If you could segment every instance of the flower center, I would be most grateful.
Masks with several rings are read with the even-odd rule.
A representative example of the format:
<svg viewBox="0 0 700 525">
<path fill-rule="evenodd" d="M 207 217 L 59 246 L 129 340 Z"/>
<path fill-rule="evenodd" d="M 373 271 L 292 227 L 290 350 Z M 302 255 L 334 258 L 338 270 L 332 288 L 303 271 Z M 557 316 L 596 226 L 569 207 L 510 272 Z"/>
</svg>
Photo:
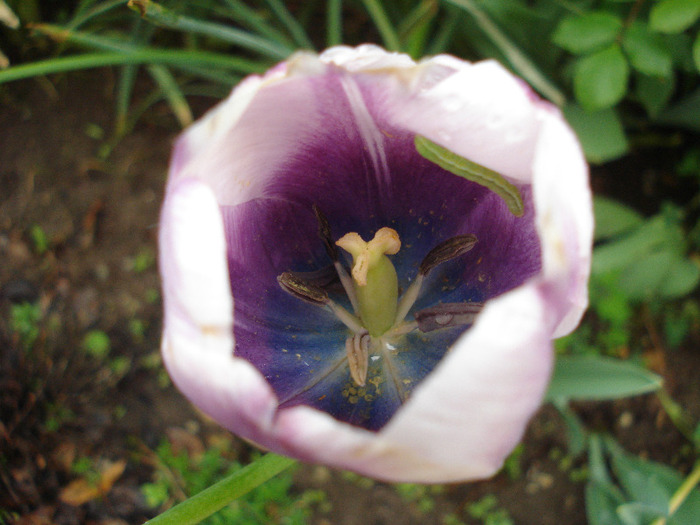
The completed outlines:
<svg viewBox="0 0 700 525">
<path fill-rule="evenodd" d="M 471 250 L 478 240 L 471 234 L 455 236 L 437 245 L 422 259 L 417 276 L 400 297 L 397 273 L 393 264 L 387 256 L 397 254 L 402 245 L 397 232 L 387 226 L 378 230 L 370 241 L 364 241 L 358 233 L 352 232 L 346 234 L 334 243 L 329 224 L 324 214 L 314 205 L 320 235 L 354 312 L 352 313 L 331 299 L 323 284 L 314 282 L 308 275 L 287 271 L 277 277 L 278 281 L 283 290 L 304 301 L 330 309 L 352 333 L 346 339 L 345 347 L 348 366 L 353 381 L 362 388 L 366 384 L 370 358 L 377 355 L 389 356 L 398 347 L 397 340 L 412 331 L 429 332 L 439 329 L 471 324 L 483 305 L 475 302 L 443 303 L 414 312 L 412 321 L 406 319 L 418 297 L 424 280 L 430 271 L 442 263 L 456 258 Z M 352 266 L 349 274 L 340 261 L 336 245 L 352 255 Z"/>
</svg>

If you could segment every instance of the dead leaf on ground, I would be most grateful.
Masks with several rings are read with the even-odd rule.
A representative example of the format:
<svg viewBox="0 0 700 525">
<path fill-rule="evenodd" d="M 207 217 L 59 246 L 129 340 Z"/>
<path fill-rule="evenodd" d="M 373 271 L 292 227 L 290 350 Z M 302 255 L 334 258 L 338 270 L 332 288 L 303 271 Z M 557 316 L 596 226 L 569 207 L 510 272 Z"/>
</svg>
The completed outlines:
<svg viewBox="0 0 700 525">
<path fill-rule="evenodd" d="M 85 477 L 77 479 L 68 484 L 61 492 L 59 497 L 62 502 L 74 506 L 79 506 L 92 500 L 105 495 L 109 492 L 114 484 L 124 472 L 126 465 L 126 460 L 121 460 L 116 462 L 105 462 L 100 470 L 100 477 L 97 484 L 89 482 Z"/>
</svg>

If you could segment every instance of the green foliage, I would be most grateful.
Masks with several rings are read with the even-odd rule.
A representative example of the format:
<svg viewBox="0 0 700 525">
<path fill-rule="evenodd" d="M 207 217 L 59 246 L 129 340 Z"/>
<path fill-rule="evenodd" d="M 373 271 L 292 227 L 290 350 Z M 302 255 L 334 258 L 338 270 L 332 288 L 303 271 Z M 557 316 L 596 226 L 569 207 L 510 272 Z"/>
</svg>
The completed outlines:
<svg viewBox="0 0 700 525">
<path fill-rule="evenodd" d="M 496 496 L 492 494 L 487 494 L 478 501 L 466 505 L 465 510 L 472 518 L 480 520 L 483 525 L 515 525 L 506 510 L 498 506 L 498 500 Z"/>
<path fill-rule="evenodd" d="M 142 273 L 152 268 L 155 263 L 155 255 L 152 250 L 148 248 L 144 248 L 134 257 L 131 263 L 132 268 L 135 273 Z"/>
<path fill-rule="evenodd" d="M 10 329 L 16 333 L 23 348 L 27 351 L 31 350 L 40 333 L 39 323 L 42 318 L 41 308 L 38 304 L 30 303 L 21 303 L 12 305 L 10 311 Z"/>
<path fill-rule="evenodd" d="M 689 86 L 696 86 L 700 61 L 700 38 L 696 30 L 700 7 L 698 0 L 665 0 L 655 3 L 622 3 L 610 0 L 590 3 L 588 7 L 579 7 L 557 20 L 551 35 L 551 42 L 571 55 L 566 60 L 577 106 L 592 116 L 588 119 L 579 111 L 567 112 L 570 122 L 581 138 L 586 154 L 592 162 L 600 162 L 621 156 L 627 149 L 627 142 L 619 137 L 619 117 L 606 114 L 606 120 L 599 122 L 594 118 L 598 113 L 608 110 L 617 110 L 620 103 L 628 99 L 642 106 L 651 121 L 668 122 L 693 128 L 700 111 L 700 102 L 679 78 L 689 78 Z M 605 138 L 596 140 L 598 133 L 616 138 L 612 146 Z M 673 104 L 675 95 L 678 99 L 679 91 L 681 95 L 692 97 Z"/>
<path fill-rule="evenodd" d="M 8 525 L 16 522 L 21 517 L 15 512 L 8 511 L 0 507 L 0 525 Z"/>
<path fill-rule="evenodd" d="M 30 235 L 32 239 L 34 245 L 34 249 L 37 254 L 42 255 L 47 251 L 49 247 L 49 243 L 46 235 L 44 231 L 40 226 L 35 224 L 31 227 L 30 231 Z"/>
<path fill-rule="evenodd" d="M 629 65 L 619 45 L 615 43 L 607 47 L 581 58 L 576 62 L 574 72 L 574 92 L 578 101 L 586 111 L 599 111 L 613 106 L 623 99 L 626 93 L 629 76 Z"/>
<path fill-rule="evenodd" d="M 103 359 L 107 357 L 111 348 L 111 344 L 109 336 L 105 333 L 99 330 L 92 330 L 87 332 L 83 338 L 82 345 L 83 350 L 89 355 L 98 359 Z"/>
<path fill-rule="evenodd" d="M 547 395 L 547 399 L 567 402 L 571 400 L 607 400 L 633 396 L 658 390 L 662 385 L 662 379 L 644 368 L 631 362 L 591 355 L 589 356 L 561 356 L 557 359 L 553 376 Z"/>
<path fill-rule="evenodd" d="M 611 13 L 603 11 L 592 11 L 579 15 L 573 15 L 563 18 L 552 35 L 552 42 L 575 55 L 590 53 L 609 46 L 614 43 L 623 26 L 622 22 L 619 17 Z"/>
<path fill-rule="evenodd" d="M 513 450 L 504 463 L 503 470 L 508 476 L 512 480 L 520 479 L 523 473 L 521 463 L 522 456 L 525 449 L 524 445 L 520 442 Z"/>
<path fill-rule="evenodd" d="M 204 94 L 220 98 L 245 75 L 260 72 L 299 49 L 321 48 L 341 43 L 358 44 L 374 37 L 388 49 L 406 52 L 415 58 L 447 51 L 468 58 L 494 57 L 504 62 L 546 98 L 563 108 L 582 141 L 587 155 L 594 163 L 621 157 L 628 149 L 630 128 L 623 129 L 624 114 L 636 105 L 645 111 L 650 121 L 698 129 L 700 120 L 700 91 L 695 91 L 700 63 L 699 0 L 664 0 L 657 2 L 624 2 L 609 0 L 582 3 L 515 0 L 423 0 L 419 2 L 327 1 L 323 12 L 317 2 L 294 4 L 276 0 L 204 0 L 195 3 L 170 0 L 130 2 L 131 11 L 125 8 L 126 0 L 84 1 L 62 26 L 36 22 L 38 12 L 25 19 L 35 21 L 33 36 L 59 41 L 62 56 L 0 70 L 0 82 L 86 67 L 119 66 L 115 135 L 104 144 L 103 154 L 108 155 L 117 139 L 128 131 L 146 108 L 164 99 L 182 127 L 193 121 L 187 95 Z M 151 77 L 156 87 L 153 93 L 140 103 L 134 104 L 134 84 L 140 67 Z M 318 28 L 319 14 L 326 27 Z"/>
<path fill-rule="evenodd" d="M 607 278 L 613 275 L 620 289 L 631 300 L 648 300 L 652 298 L 674 298 L 683 297 L 695 289 L 700 281 L 700 268 L 696 262 L 687 256 L 688 244 L 685 232 L 682 225 L 683 214 L 679 208 L 669 205 L 659 214 L 638 224 L 633 228 L 604 238 L 599 235 L 600 244 L 595 248 L 592 272 L 594 277 Z M 617 213 L 625 221 L 633 212 L 618 204 Z M 603 219 L 609 223 L 615 222 L 615 214 L 609 214 L 612 210 L 608 207 L 608 215 Z"/>
<path fill-rule="evenodd" d="M 297 495 L 291 492 L 293 482 L 292 473 L 287 471 L 276 476 L 202 522 L 206 525 L 222 525 L 233 523 L 244 525 L 276 524 L 293 525 L 303 525 L 308 522 L 313 509 L 326 504 L 326 494 L 319 490 L 309 490 Z M 141 489 L 148 505 L 155 508 L 171 504 L 174 499 L 183 493 L 188 496 L 196 494 L 223 478 L 240 470 L 243 465 L 226 459 L 226 448 L 212 447 L 197 456 L 191 456 L 185 451 L 174 451 L 169 442 L 164 441 L 155 449 L 159 465 L 153 482 L 143 485 Z"/>
<path fill-rule="evenodd" d="M 676 471 L 665 465 L 640 458 L 626 452 L 612 439 L 592 436 L 590 441 L 589 458 L 591 473 L 586 489 L 586 508 L 588 520 L 591 525 L 617 525 L 648 524 L 685 525 L 693 523 L 700 523 L 700 492 L 695 487 L 700 477 L 700 462 L 686 480 Z"/>
<path fill-rule="evenodd" d="M 435 503 L 434 496 L 443 492 L 445 488 L 441 485 L 423 485 L 407 483 L 400 483 L 393 486 L 404 501 L 414 504 L 422 514 L 426 514 L 432 511 L 435 507 Z"/>
<path fill-rule="evenodd" d="M 622 156 L 628 149 L 628 141 L 618 112 L 613 107 L 597 111 L 588 111 L 576 104 L 570 104 L 564 107 L 564 114 L 567 120 L 575 130 L 581 143 L 585 154 L 588 160 L 595 163 L 599 163 Z"/>
<path fill-rule="evenodd" d="M 700 1 L 696 0 L 662 0 L 653 6 L 650 13 L 649 22 L 652 29 L 656 31 L 667 33 L 678 33 L 684 31 L 693 25 L 697 21 L 700 16 Z"/>
</svg>

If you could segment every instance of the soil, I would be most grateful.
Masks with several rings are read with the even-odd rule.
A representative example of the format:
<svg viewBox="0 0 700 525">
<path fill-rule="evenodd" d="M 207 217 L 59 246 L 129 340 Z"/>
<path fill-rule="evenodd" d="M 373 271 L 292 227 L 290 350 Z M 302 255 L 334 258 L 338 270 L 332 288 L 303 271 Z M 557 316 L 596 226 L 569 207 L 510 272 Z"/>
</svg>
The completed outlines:
<svg viewBox="0 0 700 525">
<path fill-rule="evenodd" d="M 163 440 L 195 452 L 216 438 L 231 441 L 230 456 L 246 461 L 251 448 L 197 413 L 167 380 L 158 357 L 161 311 L 155 254 L 158 216 L 171 144 L 178 130 L 166 107 L 154 107 L 104 160 L 99 154 L 113 127 L 115 79 L 109 70 L 17 83 L 0 88 L 0 324 L 0 523 L 14 515 L 21 524 L 139 524 L 158 513 L 147 505 L 140 487 L 153 480 L 156 470 L 154 451 Z M 583 459 L 568 457 L 564 426 L 556 410 L 545 405 L 530 426 L 515 467 L 481 483 L 448 485 L 428 492 L 429 498 L 413 497 L 388 485 L 308 464 L 295 471 L 294 493 L 321 488 L 330 504 L 317 509 L 311 523 L 347 525 L 447 523 L 449 514 L 468 524 L 483 523 L 468 513 L 465 507 L 492 493 L 517 525 L 585 525 Z M 681 451 L 689 445 L 666 415 L 656 396 L 646 396 L 613 403 L 580 404 L 574 408 L 589 427 L 610 431 L 631 452 L 687 470 L 691 459 Z M 700 357 L 694 340 L 673 351 L 647 334 L 640 343 L 666 381 L 668 394 L 682 405 L 693 422 L 700 420 L 700 386 L 697 381 Z M 42 311 L 37 333 L 24 340 L 10 323 L 10 309 L 23 301 L 35 302 Z M 84 340 L 95 329 L 108 335 L 111 347 L 106 355 Z M 75 468 L 81 458 L 90 458 L 98 482 L 79 484 L 85 477 Z M 200 100 L 198 114 L 214 102 Z"/>
</svg>

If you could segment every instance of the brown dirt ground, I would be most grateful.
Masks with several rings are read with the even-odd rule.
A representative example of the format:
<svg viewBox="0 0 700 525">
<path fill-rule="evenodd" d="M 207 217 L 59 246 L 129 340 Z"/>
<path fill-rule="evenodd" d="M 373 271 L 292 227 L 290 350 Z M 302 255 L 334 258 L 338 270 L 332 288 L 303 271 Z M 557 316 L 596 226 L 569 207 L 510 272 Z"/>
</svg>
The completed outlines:
<svg viewBox="0 0 700 525">
<path fill-rule="evenodd" d="M 115 77 L 107 70 L 0 86 L 0 395 L 0 509 L 20 515 L 20 524 L 137 524 L 156 514 L 145 503 L 138 487 L 153 477 L 153 450 L 163 438 L 196 448 L 222 432 L 198 415 L 164 379 L 157 354 L 160 325 L 159 283 L 155 263 L 157 221 L 170 147 L 177 130 L 165 107 L 155 107 L 103 162 L 96 154 L 112 127 Z M 554 409 L 546 406 L 530 425 L 519 463 L 521 474 L 512 480 L 505 472 L 483 483 L 449 485 L 432 497 L 435 506 L 429 511 L 399 495 L 392 486 L 351 477 L 326 468 L 308 465 L 296 471 L 296 490 L 323 489 L 332 507 L 316 513 L 312 523 L 347 525 L 443 523 L 443 516 L 453 513 L 466 523 L 477 523 L 464 510 L 466 504 L 493 493 L 517 525 L 585 525 L 582 481 L 572 481 L 583 460 L 565 464 L 566 443 L 562 423 Z M 680 452 L 686 442 L 667 418 L 656 397 L 648 396 L 616 403 L 582 404 L 576 409 L 591 428 L 608 429 L 632 452 L 687 469 L 689 459 Z M 699 353 L 691 346 L 672 352 L 647 342 L 646 347 L 655 352 L 657 367 L 666 377 L 670 394 L 686 408 L 694 421 L 700 420 Z M 89 457 L 117 476 L 83 504 L 68 504 L 63 490 L 78 478 L 70 466 L 80 457 Z M 10 302 L 22 299 L 37 300 L 45 316 L 37 341 L 28 354 L 8 324 Z M 126 358 L 127 368 L 117 372 L 80 349 L 85 332 L 96 328 L 111 336 L 111 357 Z M 38 254 L 31 232 L 37 224 L 48 238 L 48 250 Z M 234 453 L 246 458 L 250 448 L 232 437 Z M 144 329 L 134 330 L 135 319 Z"/>
</svg>

